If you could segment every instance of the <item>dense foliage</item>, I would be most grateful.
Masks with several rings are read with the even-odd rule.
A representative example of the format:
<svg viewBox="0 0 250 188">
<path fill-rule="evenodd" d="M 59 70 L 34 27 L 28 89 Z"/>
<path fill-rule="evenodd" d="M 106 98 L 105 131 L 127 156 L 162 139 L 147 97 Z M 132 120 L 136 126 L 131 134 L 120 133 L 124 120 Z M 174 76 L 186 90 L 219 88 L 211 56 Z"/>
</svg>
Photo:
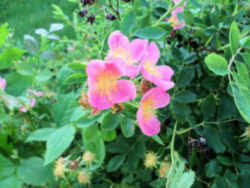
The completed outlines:
<svg viewBox="0 0 250 188">
<path fill-rule="evenodd" d="M 68 0 L 69 6 L 75 7 L 72 12 L 65 12 L 64 7 L 57 4 L 52 5 L 53 11 L 51 15 L 57 21 L 46 28 L 35 28 L 17 42 L 8 23 L 1 23 L 0 28 L 0 188 L 43 187 L 78 188 L 82 187 L 105 188 L 148 188 L 201 188 L 205 187 L 220 188 L 248 188 L 250 183 L 250 17 L 250 3 L 246 0 L 105 0 Z M 112 84 L 119 80 L 121 92 L 116 95 Z M 130 71 L 136 67 L 135 75 Z M 148 117 L 155 119 L 148 123 Z M 132 46 L 138 42 L 139 48 Z M 70 34 L 64 32 L 66 27 Z M 126 60 L 135 65 L 127 64 Z M 95 96 L 99 91 L 101 96 Z"/>
</svg>

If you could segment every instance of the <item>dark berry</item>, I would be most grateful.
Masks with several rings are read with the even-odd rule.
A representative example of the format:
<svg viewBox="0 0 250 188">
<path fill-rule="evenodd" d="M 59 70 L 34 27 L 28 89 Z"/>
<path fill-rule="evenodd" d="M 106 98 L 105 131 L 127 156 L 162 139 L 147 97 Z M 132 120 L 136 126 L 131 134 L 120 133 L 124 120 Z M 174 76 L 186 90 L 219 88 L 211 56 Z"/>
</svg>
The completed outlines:
<svg viewBox="0 0 250 188">
<path fill-rule="evenodd" d="M 91 16 L 87 17 L 87 22 L 90 22 L 88 23 L 93 24 L 95 20 L 95 16 L 93 15 L 89 15 Z"/>
<path fill-rule="evenodd" d="M 195 49 L 199 48 L 198 47 L 198 46 L 197 42 L 193 41 L 191 41 L 191 46 Z"/>
<path fill-rule="evenodd" d="M 170 34 L 171 38 L 174 38 L 175 36 L 175 32 L 173 30 Z"/>
<path fill-rule="evenodd" d="M 84 9 L 82 10 L 78 13 L 80 17 L 83 17 L 87 15 L 88 11 L 87 9 Z"/>
<path fill-rule="evenodd" d="M 125 2 L 130 2 L 132 0 L 122 0 Z"/>
<path fill-rule="evenodd" d="M 183 40 L 183 36 L 179 34 L 177 35 L 176 36 L 177 40 L 180 42 Z"/>
<path fill-rule="evenodd" d="M 95 3 L 95 0 L 81 0 L 81 2 L 83 5 L 83 6 L 87 5 L 91 5 Z"/>
<path fill-rule="evenodd" d="M 107 14 L 106 17 L 106 19 L 111 21 L 116 20 L 116 17 L 112 14 Z"/>
</svg>

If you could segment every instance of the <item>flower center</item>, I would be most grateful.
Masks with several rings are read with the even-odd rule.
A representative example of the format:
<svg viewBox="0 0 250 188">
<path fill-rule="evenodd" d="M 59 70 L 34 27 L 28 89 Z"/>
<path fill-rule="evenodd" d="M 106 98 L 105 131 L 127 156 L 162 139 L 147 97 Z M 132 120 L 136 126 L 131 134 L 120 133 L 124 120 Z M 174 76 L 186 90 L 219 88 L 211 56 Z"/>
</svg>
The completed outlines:
<svg viewBox="0 0 250 188">
<path fill-rule="evenodd" d="M 145 66 L 146 71 L 150 73 L 150 74 L 154 76 L 159 77 L 161 76 L 160 72 L 156 69 L 156 67 L 149 62 L 147 62 L 146 61 Z"/>
<path fill-rule="evenodd" d="M 133 62 L 133 58 L 132 60 L 131 53 L 130 54 L 129 50 L 122 48 L 116 48 L 118 49 L 114 50 L 113 56 L 115 57 L 113 58 L 120 58 L 124 60 L 127 65 L 130 64 L 134 63 Z"/>
<path fill-rule="evenodd" d="M 117 86 L 117 81 L 119 77 L 119 75 L 114 73 L 111 71 L 107 70 L 100 73 L 100 74 L 97 78 L 97 84 L 96 89 L 100 94 L 102 96 L 106 95 L 110 95 L 111 93 L 112 92 L 116 90 Z"/>
<path fill-rule="evenodd" d="M 142 116 L 145 121 L 149 120 L 151 118 L 155 111 L 154 108 L 155 100 L 154 100 L 150 98 L 150 99 L 145 100 L 142 105 Z"/>
</svg>

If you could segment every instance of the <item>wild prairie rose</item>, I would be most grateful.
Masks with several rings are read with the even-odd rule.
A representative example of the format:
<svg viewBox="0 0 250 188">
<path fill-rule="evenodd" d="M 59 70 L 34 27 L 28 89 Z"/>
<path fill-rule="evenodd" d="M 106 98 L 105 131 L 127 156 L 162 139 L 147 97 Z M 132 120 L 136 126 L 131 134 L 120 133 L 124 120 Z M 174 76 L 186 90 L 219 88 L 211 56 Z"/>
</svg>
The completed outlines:
<svg viewBox="0 0 250 188">
<path fill-rule="evenodd" d="M 108 40 L 109 48 L 110 48 L 107 59 L 120 59 L 119 64 L 119 65 L 122 69 L 124 77 L 125 76 L 127 76 L 131 78 L 135 78 L 139 72 L 140 68 L 139 63 L 143 55 L 143 54 L 148 42 L 147 40 L 136 39 L 130 42 L 128 41 L 130 40 L 119 31 L 114 31 L 110 36 Z"/>
<path fill-rule="evenodd" d="M 89 103 L 94 109 L 98 110 L 102 110 L 110 108 L 115 104 L 125 102 L 134 99 L 136 96 L 136 90 L 135 86 L 132 81 L 124 80 L 118 80 L 122 75 L 122 71 L 117 62 L 119 60 L 112 60 L 106 61 L 94 60 L 89 62 L 87 66 L 88 84 L 89 88 L 88 93 L 88 97 Z"/>
<path fill-rule="evenodd" d="M 6 80 L 4 78 L 0 77 L 0 90 L 4 91 L 6 86 Z"/>
<path fill-rule="evenodd" d="M 174 84 L 171 80 L 172 75 L 173 77 L 174 72 L 169 66 L 165 65 L 156 66 L 157 63 L 160 57 L 160 52 L 158 48 L 154 42 L 152 42 L 147 48 L 145 52 L 145 54 L 142 60 L 142 68 L 141 72 L 145 80 L 147 80 L 153 83 L 164 90 L 166 90 L 171 89 L 174 85 Z"/>
<path fill-rule="evenodd" d="M 158 134 L 160 131 L 160 122 L 157 118 L 155 114 L 156 109 L 161 108 L 162 108 L 168 105 L 170 101 L 170 96 L 162 89 L 158 87 L 159 88 L 153 88 L 148 91 L 143 97 L 140 103 L 139 110 L 138 108 L 137 114 L 137 118 L 139 125 L 140 128 L 143 133 L 148 136 L 152 136 Z"/>
</svg>

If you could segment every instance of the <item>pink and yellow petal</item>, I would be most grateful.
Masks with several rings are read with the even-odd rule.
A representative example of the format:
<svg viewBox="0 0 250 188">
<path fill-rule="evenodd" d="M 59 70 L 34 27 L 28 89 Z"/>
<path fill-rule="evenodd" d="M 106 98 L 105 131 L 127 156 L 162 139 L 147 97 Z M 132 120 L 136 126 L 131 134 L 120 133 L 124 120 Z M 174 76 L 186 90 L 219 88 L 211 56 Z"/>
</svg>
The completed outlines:
<svg viewBox="0 0 250 188">
<path fill-rule="evenodd" d="M 160 121 L 153 115 L 148 119 L 147 120 L 143 119 L 143 110 L 141 109 L 139 109 L 137 113 L 137 118 L 139 125 L 140 128 L 144 135 L 145 134 L 147 136 L 152 136 L 157 135 L 160 131 Z"/>
<path fill-rule="evenodd" d="M 110 95 L 110 100 L 115 104 L 125 102 L 131 100 L 133 100 L 136 96 L 136 88 L 132 81 L 124 80 L 120 80 L 118 81 L 117 82 L 117 86 L 116 90 L 113 90 Z"/>
<path fill-rule="evenodd" d="M 158 61 L 160 57 L 160 52 L 157 46 L 153 41 L 147 48 L 145 52 L 145 56 L 144 56 L 142 61 L 143 63 L 144 64 L 149 63 L 153 65 L 157 64 Z"/>
<path fill-rule="evenodd" d="M 121 48 L 125 48 L 125 49 L 129 47 L 129 42 L 128 38 L 119 31 L 115 31 L 111 33 L 109 38 L 108 41 L 109 47 L 111 50 L 115 50 Z"/>
<path fill-rule="evenodd" d="M 140 61 L 144 54 L 148 44 L 148 41 L 146 40 L 137 39 L 133 40 L 130 44 L 130 50 L 129 48 L 133 62 L 137 62 Z"/>
<path fill-rule="evenodd" d="M 93 107 L 98 110 L 104 110 L 110 108 L 115 104 L 111 102 L 108 95 L 103 95 L 103 94 L 98 92 L 95 88 L 93 89 L 94 88 L 89 88 L 88 92 L 88 96 L 89 104 Z"/>
</svg>

